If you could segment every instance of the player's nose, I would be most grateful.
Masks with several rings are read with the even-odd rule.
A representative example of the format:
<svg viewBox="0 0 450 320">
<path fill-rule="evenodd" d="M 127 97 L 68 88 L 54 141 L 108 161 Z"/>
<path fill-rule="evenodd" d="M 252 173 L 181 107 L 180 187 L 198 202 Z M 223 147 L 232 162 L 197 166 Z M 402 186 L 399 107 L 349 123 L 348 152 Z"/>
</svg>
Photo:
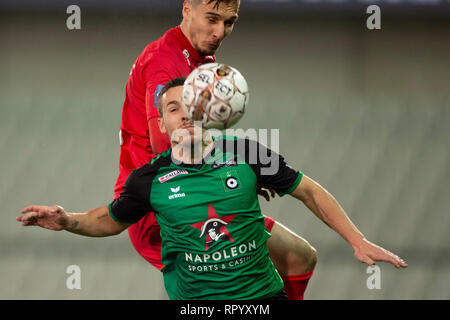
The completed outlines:
<svg viewBox="0 0 450 320">
<path fill-rule="evenodd" d="M 181 119 L 182 123 L 184 124 L 190 122 L 190 120 L 185 112 L 183 112 Z"/>
<path fill-rule="evenodd" d="M 213 34 L 214 40 L 218 42 L 220 42 L 225 36 L 225 28 L 224 23 L 217 23 L 217 24 L 214 29 Z"/>
</svg>

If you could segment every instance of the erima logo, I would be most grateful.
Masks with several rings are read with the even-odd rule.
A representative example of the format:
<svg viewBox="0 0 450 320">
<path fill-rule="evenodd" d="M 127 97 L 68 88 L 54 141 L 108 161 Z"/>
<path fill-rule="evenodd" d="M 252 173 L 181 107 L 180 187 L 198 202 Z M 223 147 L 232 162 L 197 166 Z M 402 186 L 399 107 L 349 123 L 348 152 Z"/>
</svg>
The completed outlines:
<svg viewBox="0 0 450 320">
<path fill-rule="evenodd" d="M 170 188 L 170 189 L 174 194 L 168 196 L 168 199 L 171 200 L 171 199 L 185 197 L 185 193 L 176 193 L 179 192 L 180 188 L 180 186 L 179 186 L 175 188 Z"/>
</svg>

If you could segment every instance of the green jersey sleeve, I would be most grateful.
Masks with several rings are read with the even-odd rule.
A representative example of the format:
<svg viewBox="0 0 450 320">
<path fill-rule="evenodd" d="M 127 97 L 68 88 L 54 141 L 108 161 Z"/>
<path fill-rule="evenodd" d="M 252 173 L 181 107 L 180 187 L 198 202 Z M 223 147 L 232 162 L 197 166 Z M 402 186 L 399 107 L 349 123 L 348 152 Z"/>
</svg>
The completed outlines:
<svg viewBox="0 0 450 320">
<path fill-rule="evenodd" d="M 252 168 L 257 178 L 257 183 L 264 187 L 274 189 L 280 197 L 291 192 L 298 186 L 304 174 L 288 165 L 283 156 L 282 156 L 258 142 L 249 139 L 245 139 L 245 160 Z"/>
<path fill-rule="evenodd" d="M 130 223 L 136 223 L 147 213 L 153 211 L 153 210 L 150 204 L 150 194 L 153 174 L 147 174 L 146 166 L 133 171 L 129 176 L 124 186 L 123 191 L 120 196 L 109 204 L 109 212 L 111 217 L 117 222 Z"/>
</svg>

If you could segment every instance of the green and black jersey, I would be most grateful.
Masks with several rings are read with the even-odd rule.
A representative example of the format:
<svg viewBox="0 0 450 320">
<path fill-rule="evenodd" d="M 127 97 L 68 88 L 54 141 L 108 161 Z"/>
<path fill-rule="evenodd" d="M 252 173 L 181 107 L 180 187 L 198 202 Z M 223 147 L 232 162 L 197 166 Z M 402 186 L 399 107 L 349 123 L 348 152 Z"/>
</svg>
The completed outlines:
<svg viewBox="0 0 450 320">
<path fill-rule="evenodd" d="M 269 298 L 283 289 L 283 282 L 269 258 L 266 242 L 270 235 L 264 224 L 264 217 L 261 213 L 256 190 L 257 184 L 274 189 L 280 196 L 292 192 L 300 182 L 302 174 L 288 166 L 282 157 L 260 144 L 251 140 L 224 136 L 214 140 L 214 148 L 201 164 L 191 165 L 180 163 L 176 164 L 171 158 L 171 149 L 158 156 L 149 163 L 131 173 L 120 196 L 109 205 L 111 217 L 118 222 L 136 223 L 149 211 L 154 211 L 161 228 L 161 257 L 164 265 L 163 272 L 165 286 L 170 299 L 256 299 Z"/>
</svg>

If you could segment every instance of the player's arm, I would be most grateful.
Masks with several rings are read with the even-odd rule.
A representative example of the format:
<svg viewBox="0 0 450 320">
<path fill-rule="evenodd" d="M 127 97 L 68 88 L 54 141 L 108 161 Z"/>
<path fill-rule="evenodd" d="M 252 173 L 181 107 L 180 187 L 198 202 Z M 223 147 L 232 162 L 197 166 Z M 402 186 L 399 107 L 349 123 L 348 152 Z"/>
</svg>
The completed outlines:
<svg viewBox="0 0 450 320">
<path fill-rule="evenodd" d="M 295 170 L 287 164 L 283 157 L 262 145 L 256 142 L 248 141 L 247 150 L 248 157 L 252 154 L 257 155 L 258 161 L 252 167 L 257 177 L 258 182 L 265 187 L 272 188 L 281 196 L 289 194 L 303 202 L 313 213 L 344 238 L 353 248 L 357 259 L 362 262 L 373 265 L 375 261 L 383 261 L 391 263 L 396 267 L 406 267 L 407 265 L 402 259 L 388 251 L 366 240 L 364 236 L 356 227 L 333 196 L 321 186 L 301 172 Z"/>
<path fill-rule="evenodd" d="M 150 142 L 153 154 L 159 154 L 170 148 L 170 141 L 168 135 L 160 131 L 158 123 L 159 114 L 157 100 L 159 91 L 161 90 L 164 85 L 172 79 L 176 77 L 177 71 L 175 67 L 167 61 L 168 57 L 158 57 L 152 57 L 153 60 L 143 72 L 143 78 L 145 82 L 146 90 L 146 97 L 145 99 L 147 122 L 149 129 Z"/>
<path fill-rule="evenodd" d="M 354 250 L 355 256 L 358 260 L 369 265 L 373 265 L 377 261 L 382 261 L 390 263 L 397 268 L 408 266 L 402 259 L 390 252 L 368 241 L 352 222 L 338 202 L 328 191 L 316 182 L 308 177 L 304 175 L 295 189 L 289 194 L 302 201 L 313 213 L 349 243 Z"/>
<path fill-rule="evenodd" d="M 131 224 L 117 222 L 112 219 L 109 214 L 109 208 L 105 206 L 87 211 L 83 213 L 74 213 L 66 212 L 61 206 L 43 206 L 33 205 L 25 208 L 21 211 L 24 216 L 17 217 L 16 220 L 22 222 L 22 226 L 39 226 L 46 229 L 58 231 L 64 230 L 81 235 L 93 237 L 105 237 L 119 234 Z"/>
<path fill-rule="evenodd" d="M 150 142 L 152 150 L 154 154 L 159 154 L 163 152 L 168 149 L 169 146 L 170 148 L 170 141 L 167 135 L 162 133 L 159 128 L 158 122 L 158 118 L 151 118 L 148 122 L 150 137 Z"/>
<path fill-rule="evenodd" d="M 102 237 L 116 235 L 120 233 L 130 225 L 140 220 L 147 212 L 152 211 L 149 199 L 151 184 L 151 180 L 148 180 L 148 175 L 141 175 L 141 169 L 137 169 L 130 174 L 124 186 L 124 189 L 119 198 L 115 199 L 110 205 L 90 210 L 83 213 L 67 213 L 61 206 L 30 206 L 23 209 L 22 212 L 25 216 L 16 217 L 16 220 L 22 222 L 22 226 L 38 226 L 55 231 L 64 230 L 81 235 L 95 237 Z"/>
</svg>

